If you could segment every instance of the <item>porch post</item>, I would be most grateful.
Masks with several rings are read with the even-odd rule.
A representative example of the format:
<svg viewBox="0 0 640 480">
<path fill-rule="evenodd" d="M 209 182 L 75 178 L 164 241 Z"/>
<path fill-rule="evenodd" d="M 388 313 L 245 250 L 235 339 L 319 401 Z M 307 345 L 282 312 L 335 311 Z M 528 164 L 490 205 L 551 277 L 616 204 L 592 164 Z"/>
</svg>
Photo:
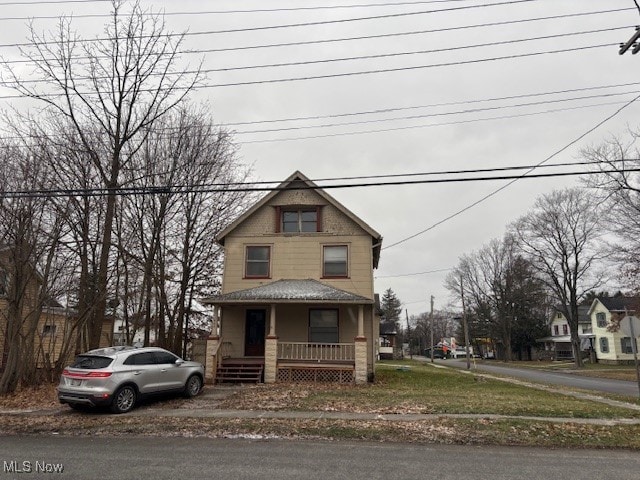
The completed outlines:
<svg viewBox="0 0 640 480">
<path fill-rule="evenodd" d="M 272 304 L 270 307 L 270 312 L 269 333 L 266 338 L 265 343 L 265 364 L 264 379 L 265 383 L 275 383 L 277 375 L 277 348 L 278 338 L 276 335 L 276 305 Z"/>
<path fill-rule="evenodd" d="M 218 357 L 220 342 L 220 338 L 218 334 L 218 307 L 214 305 L 212 323 L 212 329 L 210 335 L 207 339 L 206 345 L 205 364 L 205 383 L 210 384 L 215 383 L 215 379 L 218 362 Z"/>
<path fill-rule="evenodd" d="M 364 305 L 358 305 L 358 336 L 354 339 L 355 347 L 355 383 L 367 383 L 367 339 L 364 335 Z"/>
</svg>

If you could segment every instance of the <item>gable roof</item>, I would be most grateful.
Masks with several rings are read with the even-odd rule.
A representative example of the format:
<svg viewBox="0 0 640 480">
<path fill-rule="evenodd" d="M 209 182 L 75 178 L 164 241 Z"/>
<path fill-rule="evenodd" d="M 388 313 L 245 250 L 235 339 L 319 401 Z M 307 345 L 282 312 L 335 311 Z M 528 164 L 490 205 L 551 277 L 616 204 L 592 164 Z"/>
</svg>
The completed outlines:
<svg viewBox="0 0 640 480">
<path fill-rule="evenodd" d="M 590 305 L 578 305 L 578 323 L 591 324 L 590 313 L 590 309 L 591 309 Z M 564 319 L 564 313 L 561 307 L 557 306 L 554 310 L 554 317 L 556 312 L 561 313 Z M 553 322 L 553 317 L 552 320 Z"/>
<path fill-rule="evenodd" d="M 368 304 L 373 303 L 371 299 L 336 288 L 313 279 L 295 280 L 283 279 L 255 287 L 210 297 L 202 300 L 202 302 L 208 304 L 261 303 L 277 301 L 279 303 L 285 303 L 289 302 L 296 303 L 321 303 Z"/>
<path fill-rule="evenodd" d="M 353 221 L 368 234 L 372 237 L 374 264 L 374 268 L 377 268 L 379 259 L 382 241 L 382 236 L 361 219 L 299 171 L 296 171 L 280 184 L 251 207 L 217 235 L 216 240 L 222 245 L 224 245 L 224 239 L 234 230 L 255 212 L 266 204 L 283 190 L 295 190 L 301 188 L 292 185 L 297 182 L 301 182 L 305 184 L 306 188 L 313 189 L 316 193 L 346 216 Z"/>
<path fill-rule="evenodd" d="M 588 312 L 591 313 L 596 303 L 599 302 L 611 312 L 624 312 L 625 310 L 636 312 L 640 310 L 640 297 L 623 297 L 620 296 L 616 297 L 597 297 L 593 302 Z"/>
</svg>

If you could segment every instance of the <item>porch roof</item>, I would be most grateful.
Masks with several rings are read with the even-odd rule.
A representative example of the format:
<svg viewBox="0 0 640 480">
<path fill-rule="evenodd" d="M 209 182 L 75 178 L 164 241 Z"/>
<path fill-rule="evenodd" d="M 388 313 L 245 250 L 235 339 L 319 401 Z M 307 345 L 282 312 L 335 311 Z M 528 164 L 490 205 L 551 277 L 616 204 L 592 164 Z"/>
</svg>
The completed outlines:
<svg viewBox="0 0 640 480">
<path fill-rule="evenodd" d="M 256 287 L 214 296 L 203 300 L 204 303 L 215 304 L 274 303 L 330 303 L 353 304 L 372 304 L 374 300 L 336 288 L 313 279 L 294 280 L 290 279 L 283 279 Z"/>
</svg>

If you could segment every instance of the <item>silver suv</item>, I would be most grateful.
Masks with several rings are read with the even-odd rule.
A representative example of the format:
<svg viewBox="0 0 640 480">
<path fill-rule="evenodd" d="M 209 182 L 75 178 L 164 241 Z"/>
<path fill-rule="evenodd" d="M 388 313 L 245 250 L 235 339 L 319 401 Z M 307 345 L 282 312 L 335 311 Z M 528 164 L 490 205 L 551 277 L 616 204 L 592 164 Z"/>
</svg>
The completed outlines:
<svg viewBox="0 0 640 480">
<path fill-rule="evenodd" d="M 204 377 L 204 366 L 196 362 L 185 361 L 167 350 L 153 347 L 140 348 L 124 346 L 92 350 L 76 357 L 74 363 L 63 371 L 58 387 L 58 398 L 61 403 L 69 404 L 72 408 L 102 406 L 109 406 L 114 413 L 125 413 L 131 410 L 140 398 L 150 395 L 164 393 L 181 393 L 188 397 L 192 397 L 198 394 L 202 388 Z"/>
</svg>

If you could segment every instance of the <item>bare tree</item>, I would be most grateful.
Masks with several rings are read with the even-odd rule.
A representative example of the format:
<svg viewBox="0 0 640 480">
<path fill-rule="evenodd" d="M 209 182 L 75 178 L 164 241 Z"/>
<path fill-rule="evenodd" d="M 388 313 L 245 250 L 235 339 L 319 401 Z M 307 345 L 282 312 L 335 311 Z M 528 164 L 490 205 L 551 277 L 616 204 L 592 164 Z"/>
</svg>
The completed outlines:
<svg viewBox="0 0 640 480">
<path fill-rule="evenodd" d="M 35 72 L 29 79 L 23 78 L 5 62 L 9 74 L 3 78 L 5 85 L 13 88 L 20 94 L 38 101 L 43 107 L 37 119 L 45 135 L 53 139 L 61 127 L 72 134 L 77 150 L 91 166 L 96 182 L 92 187 L 103 193 L 104 214 L 100 221 L 100 236 L 96 271 L 84 278 L 85 286 L 80 288 L 80 305 L 90 312 L 88 324 L 90 347 L 97 347 L 107 304 L 107 289 L 112 263 L 112 237 L 117 204 L 117 190 L 122 187 L 122 174 L 135 154 L 143 145 L 152 125 L 182 102 L 200 79 L 199 68 L 192 73 L 179 68 L 179 49 L 183 37 L 168 34 L 163 17 L 143 10 L 138 1 L 133 4 L 130 12 L 123 12 L 124 1 L 113 0 L 111 21 L 106 25 L 103 37 L 84 41 L 71 29 L 71 19 L 61 18 L 55 34 L 39 35 L 31 25 L 30 34 L 30 47 L 22 50 L 22 55 L 32 63 Z M 95 292 L 96 298 L 86 299 L 85 291 Z"/>
<path fill-rule="evenodd" d="M 246 207 L 247 191 L 225 187 L 244 180 L 246 173 L 239 168 L 235 156 L 235 150 L 228 132 L 214 128 L 206 110 L 185 106 L 158 122 L 147 136 L 147 142 L 126 174 L 128 184 L 143 186 L 145 191 L 154 194 L 130 196 L 122 201 L 122 232 L 118 236 L 123 252 L 121 270 L 126 273 L 124 281 L 137 277 L 140 281 L 136 291 L 129 288 L 123 292 L 129 296 L 123 303 L 133 308 L 131 318 L 144 319 L 145 343 L 149 344 L 152 327 L 157 329 L 157 342 L 177 353 L 184 354 L 191 315 L 196 297 L 204 295 L 220 272 L 222 251 L 215 241 L 216 235 Z"/>
<path fill-rule="evenodd" d="M 532 272 L 529 264 L 518 254 L 512 237 L 508 235 L 502 240 L 495 239 L 475 252 L 463 256 L 458 265 L 447 277 L 446 285 L 452 294 L 457 297 L 464 293 L 467 302 L 472 336 L 492 338 L 501 348 L 500 356 L 505 360 L 511 360 L 514 349 L 514 340 L 521 337 L 515 335 L 521 331 L 519 326 L 532 318 L 540 320 L 537 310 L 543 307 L 544 297 L 540 282 Z"/>
<path fill-rule="evenodd" d="M 532 210 L 514 223 L 511 229 L 518 242 L 518 246 L 539 273 L 558 302 L 558 306 L 567 319 L 570 327 L 571 341 L 576 366 L 582 367 L 580 340 L 578 334 L 578 305 L 582 297 L 590 290 L 596 289 L 605 282 L 605 278 L 595 270 L 606 256 L 600 241 L 602 234 L 600 217 L 597 206 L 587 191 L 574 188 L 556 191 L 538 198 Z"/>
<path fill-rule="evenodd" d="M 612 137 L 597 146 L 582 150 L 582 154 L 584 158 L 594 163 L 599 174 L 589 176 L 585 181 L 600 198 L 608 213 L 603 219 L 607 229 L 617 237 L 611 246 L 612 258 L 618 263 L 629 288 L 636 292 L 640 292 L 640 281 L 638 280 L 640 272 L 640 172 L 640 148 L 638 144 L 640 132 L 629 131 L 626 138 Z"/>
</svg>

